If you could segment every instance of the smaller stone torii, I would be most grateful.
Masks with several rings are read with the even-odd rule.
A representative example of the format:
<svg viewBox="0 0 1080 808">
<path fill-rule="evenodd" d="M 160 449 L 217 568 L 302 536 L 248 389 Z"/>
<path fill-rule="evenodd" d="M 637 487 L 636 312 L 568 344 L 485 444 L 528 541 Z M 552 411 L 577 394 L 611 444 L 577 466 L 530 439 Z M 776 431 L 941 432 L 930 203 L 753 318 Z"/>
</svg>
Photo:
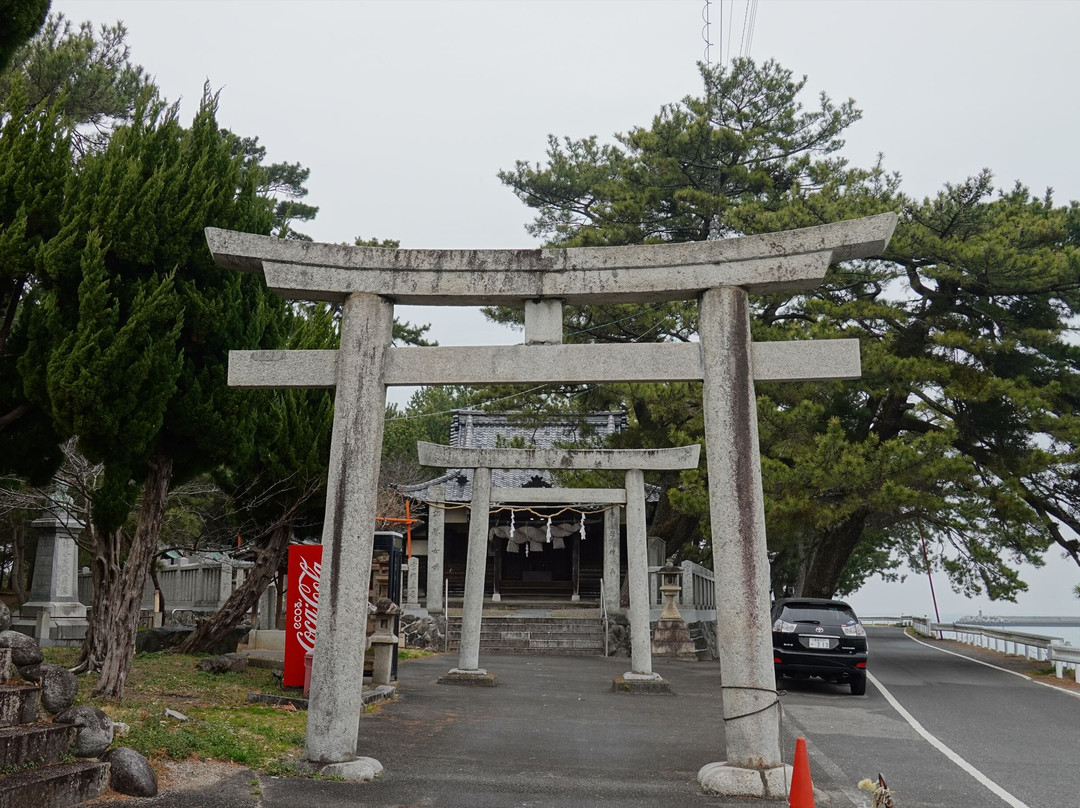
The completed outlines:
<svg viewBox="0 0 1080 808">
<path fill-rule="evenodd" d="M 342 304 L 340 349 L 320 351 L 235 351 L 230 354 L 229 384 L 242 387 L 316 387 L 336 389 L 323 538 L 323 577 L 307 730 L 307 755 L 311 761 L 329 764 L 355 760 L 362 703 L 360 665 L 365 623 L 355 617 L 367 597 L 387 387 L 392 385 L 701 382 L 725 722 L 726 760 L 698 773 L 704 790 L 744 795 L 747 782 L 772 782 L 782 771 L 769 616 L 769 580 L 754 382 L 858 378 L 860 372 L 859 341 L 852 339 L 753 343 L 751 339 L 749 293 L 815 289 L 832 263 L 880 255 L 890 239 L 898 217 L 889 213 L 798 230 L 705 242 L 638 246 L 523 250 L 399 250 L 301 242 L 209 228 L 205 234 L 215 260 L 221 267 L 262 274 L 271 290 L 288 299 L 333 301 Z M 563 304 L 634 303 L 697 299 L 699 343 L 563 344 Z M 517 306 L 525 312 L 525 345 L 396 348 L 390 344 L 395 303 L 453 306 Z"/>
<path fill-rule="evenodd" d="M 492 498 L 491 469 L 548 469 L 625 471 L 625 489 L 617 492 L 606 489 L 555 489 L 545 492 L 551 495 L 558 494 L 581 501 L 622 502 L 626 507 L 628 580 L 630 593 L 631 669 L 622 677 L 632 690 L 637 683 L 659 684 L 661 677 L 652 670 L 644 477 L 645 470 L 684 470 L 698 467 L 700 445 L 661 449 L 498 449 L 464 448 L 417 442 L 420 465 L 448 468 L 473 469 L 473 479 L 459 665 L 439 681 L 449 683 L 494 684 L 494 676 L 479 666 L 479 657 L 488 530 L 488 515 Z"/>
</svg>

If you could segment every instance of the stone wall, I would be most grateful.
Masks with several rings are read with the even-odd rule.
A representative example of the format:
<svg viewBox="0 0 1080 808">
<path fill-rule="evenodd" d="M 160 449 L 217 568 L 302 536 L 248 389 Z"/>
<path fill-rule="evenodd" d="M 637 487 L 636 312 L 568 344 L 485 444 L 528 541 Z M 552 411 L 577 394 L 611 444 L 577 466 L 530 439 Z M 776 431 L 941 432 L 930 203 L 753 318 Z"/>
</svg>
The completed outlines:
<svg viewBox="0 0 1080 808">
<path fill-rule="evenodd" d="M 446 640 L 446 619 L 441 615 L 402 615 L 399 624 L 399 633 L 404 636 L 406 647 L 440 652 L 444 651 Z"/>
</svg>

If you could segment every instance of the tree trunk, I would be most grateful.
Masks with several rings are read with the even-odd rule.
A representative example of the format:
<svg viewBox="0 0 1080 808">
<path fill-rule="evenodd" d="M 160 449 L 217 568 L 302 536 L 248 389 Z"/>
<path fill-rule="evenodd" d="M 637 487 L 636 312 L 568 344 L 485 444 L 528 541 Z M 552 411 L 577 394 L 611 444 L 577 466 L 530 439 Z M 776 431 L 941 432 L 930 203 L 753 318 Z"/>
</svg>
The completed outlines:
<svg viewBox="0 0 1080 808">
<path fill-rule="evenodd" d="M 19 523 L 14 525 L 14 530 L 12 544 L 12 563 L 9 581 L 10 587 L 15 595 L 19 607 L 28 600 L 25 584 L 26 530 L 25 524 Z"/>
<path fill-rule="evenodd" d="M 93 694 L 102 698 L 121 699 L 134 652 L 134 643 L 148 571 L 156 555 L 157 542 L 172 474 L 172 458 L 158 453 L 149 462 L 149 474 L 145 483 L 134 537 L 123 561 L 122 530 L 96 534 L 93 546 L 92 570 L 94 590 L 93 606 L 82 656 L 75 670 L 98 670 L 102 674 Z"/>
<path fill-rule="evenodd" d="M 164 622 L 164 614 L 166 611 L 166 606 L 164 597 L 158 577 L 155 563 L 151 563 L 148 572 L 153 584 L 156 597 L 155 607 L 163 615 L 162 619 Z"/>
<path fill-rule="evenodd" d="M 816 546 L 802 562 L 805 564 L 796 595 L 802 597 L 833 598 L 844 568 L 862 537 L 867 515 L 863 510 L 852 515 L 842 523 L 820 535 Z"/>
<path fill-rule="evenodd" d="M 207 651 L 225 638 L 231 630 L 241 623 L 246 615 L 256 604 L 259 598 L 277 573 L 287 548 L 292 529 L 291 523 L 286 520 L 278 524 L 273 530 L 266 545 L 258 548 L 255 562 L 242 583 L 210 618 L 200 623 L 196 628 L 178 648 L 181 653 L 198 653 Z"/>
<path fill-rule="evenodd" d="M 283 625 L 282 616 L 283 618 L 285 573 L 279 565 L 276 581 L 275 616 L 273 627 L 275 629 L 280 629 Z"/>
</svg>

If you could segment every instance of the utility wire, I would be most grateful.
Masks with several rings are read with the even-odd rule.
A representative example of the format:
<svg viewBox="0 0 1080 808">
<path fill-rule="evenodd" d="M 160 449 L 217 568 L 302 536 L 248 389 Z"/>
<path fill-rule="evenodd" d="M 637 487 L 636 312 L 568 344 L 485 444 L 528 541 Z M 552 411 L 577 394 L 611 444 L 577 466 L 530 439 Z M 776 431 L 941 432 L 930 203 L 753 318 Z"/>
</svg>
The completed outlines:
<svg viewBox="0 0 1080 808">
<path fill-rule="evenodd" d="M 704 53 L 704 61 L 707 67 L 711 68 L 712 64 L 711 59 L 711 43 L 710 39 L 711 31 L 710 13 L 711 7 L 711 0 L 705 0 L 704 6 L 702 10 L 702 17 L 704 24 L 701 31 L 702 38 L 705 44 Z"/>
</svg>

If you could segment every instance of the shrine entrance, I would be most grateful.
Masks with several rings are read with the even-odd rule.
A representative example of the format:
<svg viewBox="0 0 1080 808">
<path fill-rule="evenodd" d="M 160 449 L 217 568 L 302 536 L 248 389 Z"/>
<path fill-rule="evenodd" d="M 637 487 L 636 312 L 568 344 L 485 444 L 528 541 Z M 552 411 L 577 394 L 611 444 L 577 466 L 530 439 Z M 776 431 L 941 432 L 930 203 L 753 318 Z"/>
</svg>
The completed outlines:
<svg viewBox="0 0 1080 808">
<path fill-rule="evenodd" d="M 326 764 L 355 760 L 362 709 L 360 652 L 365 628 L 353 617 L 367 599 L 387 385 L 701 382 L 725 725 L 725 762 L 702 769 L 701 784 L 716 794 L 780 772 L 779 701 L 775 692 L 769 614 L 769 575 L 756 414 L 755 382 L 857 378 L 861 372 L 857 339 L 752 342 L 748 294 L 817 287 L 831 263 L 880 255 L 891 237 L 898 217 L 891 213 L 804 229 L 713 241 L 661 245 L 525 250 L 408 250 L 307 243 L 208 228 L 205 234 L 214 258 L 222 267 L 263 274 L 269 288 L 285 298 L 341 303 L 341 349 L 334 351 L 235 351 L 230 355 L 229 384 L 251 387 L 321 387 L 337 389 L 327 489 L 322 588 L 305 749 L 310 760 Z M 563 344 L 563 304 L 645 303 L 697 299 L 698 343 Z M 524 307 L 525 344 L 512 346 L 392 347 L 394 304 Z M 486 530 L 481 543 L 471 539 L 467 568 L 473 567 L 473 544 L 486 547 Z M 466 587 L 466 599 L 483 596 Z"/>
</svg>

